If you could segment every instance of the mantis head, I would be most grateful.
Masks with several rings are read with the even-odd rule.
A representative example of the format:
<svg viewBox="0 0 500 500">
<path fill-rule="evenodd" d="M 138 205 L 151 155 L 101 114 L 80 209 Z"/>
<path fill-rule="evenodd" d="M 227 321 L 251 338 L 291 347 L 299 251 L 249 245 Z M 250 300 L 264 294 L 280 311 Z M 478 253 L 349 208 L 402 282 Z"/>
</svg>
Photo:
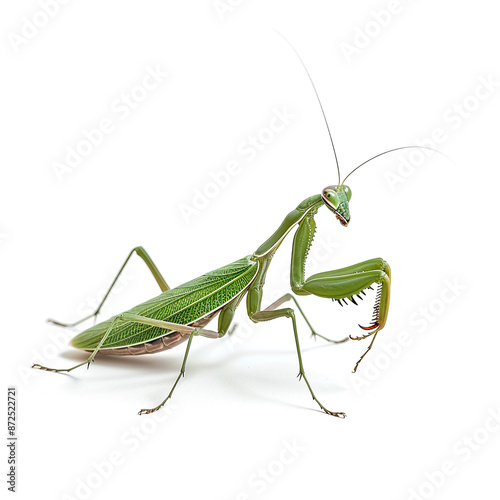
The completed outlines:
<svg viewBox="0 0 500 500">
<path fill-rule="evenodd" d="M 336 216 L 340 223 L 346 228 L 350 221 L 349 202 L 352 195 L 351 189 L 347 186 L 342 184 L 340 185 L 331 185 L 324 188 L 321 195 L 324 203 Z"/>
<path fill-rule="evenodd" d="M 375 155 L 362 163 L 356 167 L 341 181 L 340 169 L 336 151 L 332 136 L 320 98 L 312 78 L 305 64 L 300 55 L 295 48 L 284 36 L 280 34 L 291 47 L 300 61 L 309 79 L 314 91 L 325 122 L 335 159 L 336 167 L 338 175 L 338 184 L 329 186 L 323 189 L 321 196 L 324 203 L 335 214 L 337 218 L 344 227 L 347 227 L 350 221 L 349 202 L 352 194 L 350 188 L 344 184 L 347 178 L 366 164 L 379 157 L 396 151 L 413 148 L 418 149 L 425 149 L 444 155 L 439 151 L 426 146 L 406 146 L 394 148 Z"/>
</svg>

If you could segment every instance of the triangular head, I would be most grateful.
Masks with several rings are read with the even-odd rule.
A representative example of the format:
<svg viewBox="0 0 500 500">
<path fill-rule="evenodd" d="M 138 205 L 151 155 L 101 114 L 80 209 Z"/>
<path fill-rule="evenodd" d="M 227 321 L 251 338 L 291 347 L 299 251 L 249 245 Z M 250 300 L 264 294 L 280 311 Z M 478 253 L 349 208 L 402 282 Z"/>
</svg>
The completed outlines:
<svg viewBox="0 0 500 500">
<path fill-rule="evenodd" d="M 324 203 L 336 216 L 342 225 L 346 227 L 350 221 L 349 202 L 352 196 L 352 191 L 347 185 L 331 185 L 323 189 L 321 196 Z"/>
</svg>

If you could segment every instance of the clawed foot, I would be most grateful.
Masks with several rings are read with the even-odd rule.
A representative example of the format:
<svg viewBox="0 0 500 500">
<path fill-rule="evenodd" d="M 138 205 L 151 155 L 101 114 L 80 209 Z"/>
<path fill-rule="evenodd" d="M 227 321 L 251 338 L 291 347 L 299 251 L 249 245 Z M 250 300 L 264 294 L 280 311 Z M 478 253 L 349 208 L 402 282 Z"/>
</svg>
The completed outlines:
<svg viewBox="0 0 500 500">
<path fill-rule="evenodd" d="M 324 407 L 316 397 L 305 375 L 301 368 L 298 375 L 297 376 L 300 381 L 303 377 L 307 385 L 311 394 L 313 400 L 317 402 L 317 403 L 320 407 L 326 414 L 340 418 L 346 418 L 346 414 L 343 412 L 333 412 Z"/>
<path fill-rule="evenodd" d="M 61 322 L 51 318 L 49 318 L 45 321 L 48 323 L 64 328 L 74 326 L 74 324 L 66 323 Z"/>
<path fill-rule="evenodd" d="M 346 413 L 342 412 L 330 412 L 332 411 L 325 409 L 327 408 L 322 408 L 325 413 L 332 416 L 344 419 L 345 417 L 346 419 Z"/>
<path fill-rule="evenodd" d="M 313 398 L 318 404 L 325 413 L 332 416 L 344 419 L 345 417 L 346 419 L 346 413 L 342 412 L 333 412 L 324 407 L 316 398 Z"/>
<path fill-rule="evenodd" d="M 67 369 L 59 369 L 49 368 L 39 364 L 34 364 L 33 363 L 32 368 L 37 368 L 45 371 L 56 372 L 69 372 L 77 368 L 86 364 L 87 364 L 87 368 L 89 367 L 91 362 L 94 361 L 94 357 L 84 362 Z"/>
<path fill-rule="evenodd" d="M 164 401 L 157 406 L 153 408 L 147 409 L 141 409 L 138 413 L 138 415 L 145 415 L 153 413 L 161 409 L 170 398 L 171 396 L 169 395 Z"/>
<path fill-rule="evenodd" d="M 351 340 L 355 340 L 358 341 L 363 340 L 371 336 L 375 332 L 373 332 L 360 336 L 354 336 L 350 335 L 349 337 Z"/>
<path fill-rule="evenodd" d="M 33 363 L 32 368 L 37 368 L 41 370 L 53 372 L 57 372 L 68 371 L 70 370 L 64 369 L 57 369 L 51 368 L 38 364 L 34 364 Z"/>
<path fill-rule="evenodd" d="M 163 405 L 160 405 L 156 407 L 151 409 L 141 409 L 138 413 L 138 415 L 150 414 L 155 412 L 159 410 Z"/>
<path fill-rule="evenodd" d="M 338 344 L 346 342 L 348 339 L 349 341 L 349 337 L 346 337 L 340 340 L 334 340 L 326 337 L 318 333 L 313 331 L 311 334 L 311 336 L 316 342 L 317 338 L 315 337 L 319 337 L 330 343 Z"/>
</svg>

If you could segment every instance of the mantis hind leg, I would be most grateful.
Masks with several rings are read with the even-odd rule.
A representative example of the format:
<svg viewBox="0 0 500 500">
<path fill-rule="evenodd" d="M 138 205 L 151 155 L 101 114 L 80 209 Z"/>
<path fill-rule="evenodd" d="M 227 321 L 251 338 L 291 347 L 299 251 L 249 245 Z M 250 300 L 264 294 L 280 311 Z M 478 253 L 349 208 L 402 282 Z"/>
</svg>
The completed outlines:
<svg viewBox="0 0 500 500">
<path fill-rule="evenodd" d="M 70 368 L 66 369 L 59 369 L 49 368 L 39 364 L 33 364 L 31 368 L 38 368 L 45 371 L 60 372 L 69 372 L 83 365 L 87 364 L 87 368 L 90 368 L 90 363 L 93 362 L 95 357 L 104 343 L 108 337 L 110 333 L 116 324 L 120 319 L 120 317 L 115 317 L 103 336 L 99 343 L 87 360 Z"/>
<path fill-rule="evenodd" d="M 235 311 L 241 300 L 243 295 L 240 295 L 231 302 L 224 306 L 220 312 L 218 327 L 218 332 L 211 332 L 217 335 L 219 338 L 224 336 L 226 332 L 231 333 L 232 329 L 230 326 L 234 316 Z M 188 356 L 192 340 L 194 335 L 203 335 L 203 329 L 198 332 L 191 332 L 187 345 L 181 368 L 179 374 L 166 398 L 156 407 L 149 409 L 141 409 L 138 414 L 140 415 L 153 413 L 163 407 L 171 397 L 180 379 L 185 376 L 185 370 Z"/>
<path fill-rule="evenodd" d="M 104 345 L 108 337 L 118 322 L 124 322 L 144 324 L 173 331 L 177 331 L 183 333 L 203 336 L 209 338 L 219 338 L 220 333 L 202 328 L 189 326 L 145 317 L 130 313 L 123 313 L 114 317 L 102 338 L 92 352 L 87 360 L 70 368 L 62 369 L 49 368 L 42 365 L 36 364 L 32 365 L 33 368 L 38 368 L 45 371 L 60 372 L 69 372 L 85 364 L 89 367 L 94 358 Z"/>
<path fill-rule="evenodd" d="M 165 405 L 167 401 L 171 398 L 174 391 L 181 377 L 185 376 L 185 370 L 187 359 L 191 345 L 193 337 L 195 334 L 195 332 L 192 332 L 189 337 L 182 365 L 179 374 L 166 398 L 158 405 L 156 407 L 149 409 L 142 409 L 137 413 L 140 415 L 153 413 L 153 412 L 157 411 Z"/>
<path fill-rule="evenodd" d="M 155 278 L 162 291 L 170 289 L 167 283 L 149 255 L 143 247 L 135 247 L 129 254 L 117 274 L 101 302 L 95 311 L 91 314 L 73 323 L 65 323 L 49 318 L 47 321 L 58 326 L 65 327 L 73 327 L 89 319 L 97 316 L 118 280 L 124 269 L 135 251 L 138 256 L 142 258 Z"/>
</svg>

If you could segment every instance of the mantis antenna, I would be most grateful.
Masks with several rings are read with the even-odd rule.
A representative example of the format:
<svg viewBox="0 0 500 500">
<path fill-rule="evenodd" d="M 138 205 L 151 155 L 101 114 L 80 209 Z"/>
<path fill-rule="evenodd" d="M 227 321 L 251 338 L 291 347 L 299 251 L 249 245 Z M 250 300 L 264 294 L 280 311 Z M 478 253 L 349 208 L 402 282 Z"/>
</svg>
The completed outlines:
<svg viewBox="0 0 500 500">
<path fill-rule="evenodd" d="M 324 110 L 318 93 L 313 80 L 305 64 L 297 50 L 293 45 L 283 34 L 276 30 L 275 30 L 277 34 L 281 36 L 290 46 L 295 53 L 302 65 L 310 81 L 316 96 L 325 122 L 334 154 L 339 178 L 339 186 L 344 184 L 345 180 L 353 173 L 360 168 L 371 161 L 383 155 L 394 152 L 399 150 L 415 148 L 418 149 L 425 149 L 439 153 L 451 161 L 449 157 L 440 151 L 426 146 L 405 146 L 392 149 L 385 151 L 374 156 L 362 163 L 355 168 L 346 176 L 342 182 L 340 180 L 340 170 L 337 155 L 332 136 Z"/>
<path fill-rule="evenodd" d="M 276 30 L 275 30 L 277 34 L 281 36 L 290 46 L 297 56 L 303 67 L 310 81 L 315 93 L 323 116 L 327 129 L 335 158 L 338 174 L 339 182 L 340 186 L 340 173 L 339 164 L 332 136 L 324 110 L 318 93 L 312 78 L 305 64 L 300 55 L 296 49 L 290 41 L 282 34 Z"/>
<path fill-rule="evenodd" d="M 344 179 L 341 184 L 342 186 L 345 181 L 350 175 L 363 166 L 369 162 L 383 155 L 394 152 L 399 150 L 416 148 L 417 149 L 426 149 L 431 151 L 436 152 L 442 155 L 451 161 L 451 160 L 447 155 L 436 149 L 424 146 L 404 146 L 402 147 L 394 148 L 378 154 L 365 161 L 352 170 Z"/>
</svg>

